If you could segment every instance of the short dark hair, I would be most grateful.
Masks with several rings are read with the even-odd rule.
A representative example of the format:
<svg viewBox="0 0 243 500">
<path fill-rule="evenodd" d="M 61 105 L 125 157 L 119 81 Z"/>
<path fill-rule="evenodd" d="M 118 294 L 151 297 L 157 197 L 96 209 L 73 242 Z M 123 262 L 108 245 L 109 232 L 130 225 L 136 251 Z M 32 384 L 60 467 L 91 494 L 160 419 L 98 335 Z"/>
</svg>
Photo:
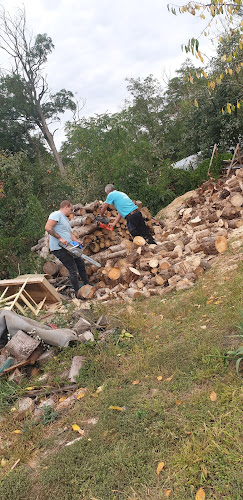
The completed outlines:
<svg viewBox="0 0 243 500">
<path fill-rule="evenodd" d="M 61 209 L 67 206 L 69 207 L 73 204 L 68 200 L 63 200 L 60 204 L 60 209 Z"/>
</svg>

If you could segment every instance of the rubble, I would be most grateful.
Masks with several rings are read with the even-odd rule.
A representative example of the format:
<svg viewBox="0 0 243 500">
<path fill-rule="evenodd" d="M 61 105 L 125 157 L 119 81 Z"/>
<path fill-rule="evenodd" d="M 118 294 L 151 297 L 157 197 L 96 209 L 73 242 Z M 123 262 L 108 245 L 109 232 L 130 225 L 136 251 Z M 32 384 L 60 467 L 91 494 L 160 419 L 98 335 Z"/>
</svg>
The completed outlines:
<svg viewBox="0 0 243 500">
<path fill-rule="evenodd" d="M 89 341 L 94 342 L 94 336 L 92 332 L 91 331 L 87 331 L 78 336 L 80 341 L 84 343 Z"/>
<path fill-rule="evenodd" d="M 87 331 L 91 328 L 91 323 L 85 319 L 81 317 L 77 323 L 75 324 L 73 328 L 75 332 L 79 335 Z"/>
<path fill-rule="evenodd" d="M 29 397 L 27 397 L 20 399 L 18 402 L 17 409 L 18 413 L 18 417 L 21 419 L 23 418 L 30 412 L 32 413 L 34 410 L 35 404 L 33 400 Z"/>
<path fill-rule="evenodd" d="M 68 377 L 68 378 L 71 382 L 75 382 L 80 370 L 83 366 L 85 362 L 85 357 L 83 356 L 74 356 L 72 360 L 72 362 Z"/>
<path fill-rule="evenodd" d="M 6 345 L 5 348 L 7 353 L 18 361 L 22 361 L 27 360 L 36 348 L 40 345 L 40 341 L 35 339 L 23 332 L 23 331 L 19 330 L 11 339 Z"/>
</svg>

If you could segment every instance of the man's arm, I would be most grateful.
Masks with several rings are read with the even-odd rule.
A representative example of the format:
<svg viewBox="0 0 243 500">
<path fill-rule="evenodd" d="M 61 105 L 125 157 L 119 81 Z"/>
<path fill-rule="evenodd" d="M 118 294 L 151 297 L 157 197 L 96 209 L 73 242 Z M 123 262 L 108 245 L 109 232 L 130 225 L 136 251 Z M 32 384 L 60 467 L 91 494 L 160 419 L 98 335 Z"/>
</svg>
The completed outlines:
<svg viewBox="0 0 243 500">
<path fill-rule="evenodd" d="M 121 218 L 121 216 L 119 213 L 111 224 L 110 222 L 110 226 L 112 226 L 114 228 Z"/>
<path fill-rule="evenodd" d="M 109 205 L 108 203 L 103 203 L 100 213 L 102 217 L 104 215 Z"/>
<path fill-rule="evenodd" d="M 45 229 L 48 233 L 50 235 L 59 240 L 60 242 L 61 243 L 66 246 L 67 245 L 67 241 L 58 234 L 54 229 L 54 228 L 57 223 L 57 221 L 49 219 L 48 220 L 46 224 Z"/>
<path fill-rule="evenodd" d="M 71 232 L 71 237 L 73 242 L 74 241 L 82 245 L 83 245 L 83 243 L 80 239 L 76 238 L 74 234 Z"/>
</svg>

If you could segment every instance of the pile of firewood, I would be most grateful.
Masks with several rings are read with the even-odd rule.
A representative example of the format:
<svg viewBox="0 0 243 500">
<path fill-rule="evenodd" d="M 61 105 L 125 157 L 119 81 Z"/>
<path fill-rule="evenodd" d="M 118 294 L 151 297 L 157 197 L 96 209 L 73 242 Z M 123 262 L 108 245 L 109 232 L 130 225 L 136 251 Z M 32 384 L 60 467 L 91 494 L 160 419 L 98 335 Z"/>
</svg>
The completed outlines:
<svg viewBox="0 0 243 500">
<path fill-rule="evenodd" d="M 96 286 L 84 285 L 79 291 L 79 298 L 93 299 L 103 301 L 119 298 L 123 300 L 135 298 L 141 295 L 147 297 L 158 294 L 163 295 L 173 289 L 177 290 L 190 288 L 201 274 L 210 267 L 211 256 L 222 253 L 227 249 L 227 240 L 234 230 L 243 226 L 243 167 L 228 179 L 222 178 L 216 181 L 211 179 L 198 188 L 196 196 L 190 198 L 178 209 L 176 221 L 167 223 L 153 219 L 146 208 L 139 206 L 158 244 L 149 246 L 142 237 L 136 237 L 132 242 L 126 229 L 126 222 L 122 220 L 114 232 L 110 231 L 97 229 L 97 223 L 94 219 L 95 215 L 99 213 L 100 202 L 96 201 L 84 207 L 79 204 L 74 206 L 74 213 L 71 223 L 76 236 L 85 240 L 89 254 L 94 254 L 95 260 L 101 264 L 101 269 L 91 265 L 87 266 L 90 282 Z M 44 272 L 54 277 L 59 273 L 59 278 L 52 279 L 52 284 L 61 287 L 63 278 L 62 264 L 54 261 L 44 263 Z M 33 249 L 39 251 L 43 255 L 44 240 L 42 238 Z M 117 215 L 116 210 L 111 210 L 109 215 L 111 220 Z M 57 266 L 52 270 L 50 266 Z"/>
</svg>

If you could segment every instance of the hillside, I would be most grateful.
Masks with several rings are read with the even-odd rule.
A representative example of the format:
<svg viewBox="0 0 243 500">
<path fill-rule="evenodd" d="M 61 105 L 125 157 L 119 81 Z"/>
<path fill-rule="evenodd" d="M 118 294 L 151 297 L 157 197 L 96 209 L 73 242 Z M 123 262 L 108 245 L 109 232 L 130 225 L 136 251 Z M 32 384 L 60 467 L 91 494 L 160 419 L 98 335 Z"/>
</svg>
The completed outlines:
<svg viewBox="0 0 243 500">
<path fill-rule="evenodd" d="M 1 381 L 1 452 L 2 462 L 0 496 L 1 500 L 16 499 L 53 500 L 62 495 L 63 500 L 94 499 L 103 500 L 120 499 L 155 500 L 169 497 L 176 500 L 209 499 L 239 500 L 242 491 L 240 462 L 242 454 L 240 436 L 241 415 L 240 400 L 241 378 L 236 375 L 235 362 L 224 362 L 223 354 L 240 345 L 240 340 L 232 335 L 239 333 L 240 313 L 243 309 L 242 284 L 242 237 L 235 237 L 225 254 L 216 256 L 211 260 L 212 266 L 191 289 L 180 292 L 173 292 L 165 297 L 140 298 L 128 304 L 93 304 L 90 310 L 78 310 L 68 304 L 51 321 L 60 326 L 71 326 L 81 315 L 96 322 L 101 313 L 107 316 L 109 323 L 104 334 L 95 331 L 95 342 L 57 352 L 52 360 L 42 368 L 42 376 L 47 374 L 46 387 L 61 387 L 67 384 L 65 373 L 74 355 L 85 355 L 86 361 L 79 374 L 76 387 L 82 395 L 79 399 L 73 390 L 52 396 L 54 406 L 39 420 L 34 420 L 31 412 L 21 419 L 16 409 L 17 399 L 28 392 L 27 387 L 44 388 L 40 375 L 22 379 L 20 384 Z M 44 401 L 43 395 L 38 401 Z"/>
</svg>

